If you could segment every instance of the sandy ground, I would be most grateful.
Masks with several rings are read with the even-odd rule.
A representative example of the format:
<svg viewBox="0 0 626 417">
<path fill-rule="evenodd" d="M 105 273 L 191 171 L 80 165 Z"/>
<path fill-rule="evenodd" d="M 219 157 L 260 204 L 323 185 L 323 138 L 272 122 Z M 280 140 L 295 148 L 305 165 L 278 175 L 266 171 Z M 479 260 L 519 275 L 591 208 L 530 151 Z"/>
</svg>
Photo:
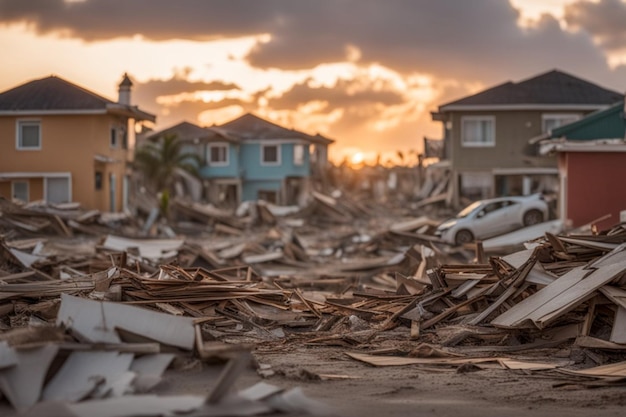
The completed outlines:
<svg viewBox="0 0 626 417">
<path fill-rule="evenodd" d="M 313 407 L 305 407 L 314 414 L 343 417 L 392 416 L 482 417 L 523 416 L 623 416 L 626 412 L 626 384 L 591 388 L 583 380 L 553 371 L 526 372 L 500 369 L 495 365 L 487 369 L 415 365 L 384 367 L 375 367 L 348 357 L 345 352 L 368 352 L 362 347 L 315 346 L 279 341 L 256 344 L 252 353 L 257 365 L 251 364 L 235 381 L 233 391 L 242 390 L 262 381 L 285 389 L 300 388 L 306 397 L 314 403 Z M 188 357 L 182 357 L 174 362 L 154 392 L 163 395 L 188 394 L 207 396 L 217 383 L 223 364 L 210 364 Z M 535 360 L 540 360 L 543 353 L 546 361 L 557 352 L 561 354 L 569 349 L 536 352 Z M 15 417 L 19 416 L 4 402 L 0 407 L 0 416 Z M 305 413 L 274 413 L 275 416 L 296 417 Z"/>
<path fill-rule="evenodd" d="M 624 385 L 592 389 L 576 382 L 574 378 L 549 371 L 528 373 L 501 369 L 483 369 L 460 373 L 457 368 L 438 368 L 415 365 L 392 367 L 376 367 L 348 358 L 344 348 L 291 346 L 282 350 L 256 351 L 254 355 L 260 364 L 274 372 L 272 376 L 262 377 L 251 367 L 236 381 L 235 389 L 243 389 L 261 381 L 284 388 L 300 387 L 308 398 L 329 406 L 331 416 L 361 417 L 370 416 L 461 416 L 465 417 L 516 416 L 623 416 L 626 411 L 626 389 Z M 158 391 L 162 393 L 191 393 L 204 394 L 213 387 L 218 373 L 215 367 L 200 365 L 182 372 L 175 370 L 168 371 Z M 554 386 L 564 382 L 573 383 L 563 387 Z"/>
</svg>

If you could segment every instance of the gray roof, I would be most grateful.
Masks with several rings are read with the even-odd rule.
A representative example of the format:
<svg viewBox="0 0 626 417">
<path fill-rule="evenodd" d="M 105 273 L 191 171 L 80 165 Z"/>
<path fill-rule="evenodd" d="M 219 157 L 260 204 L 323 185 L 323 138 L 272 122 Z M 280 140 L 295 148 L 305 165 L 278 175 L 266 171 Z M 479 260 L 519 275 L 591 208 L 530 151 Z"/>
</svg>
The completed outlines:
<svg viewBox="0 0 626 417">
<path fill-rule="evenodd" d="M 216 127 L 236 134 L 244 140 L 275 139 L 286 139 L 284 140 L 301 139 L 311 143 L 322 144 L 329 144 L 335 142 L 318 134 L 314 136 L 298 131 L 292 129 L 288 129 L 268 121 L 250 113 L 246 113 L 238 118 Z"/>
<path fill-rule="evenodd" d="M 197 140 L 201 142 L 210 142 L 223 141 L 235 143 L 239 142 L 238 138 L 232 134 L 221 129 L 212 127 L 202 127 L 185 121 L 178 124 L 151 134 L 145 138 L 148 140 L 154 140 L 169 135 L 175 135 L 179 140 L 188 142 Z"/>
<path fill-rule="evenodd" d="M 623 99 L 623 94 L 602 87 L 558 70 L 553 70 L 517 83 L 510 81 L 467 97 L 440 106 L 440 111 L 445 111 L 447 107 L 458 106 L 487 106 L 510 105 L 595 105 L 599 106 L 610 105 Z"/>
<path fill-rule="evenodd" d="M 94 111 L 101 110 L 105 112 L 131 113 L 137 118 L 154 120 L 155 116 L 141 111 L 135 106 L 127 106 L 113 101 L 56 76 L 51 76 L 31 81 L 0 93 L 0 111 L 6 112 L 45 111 L 49 112 L 60 111 Z"/>
</svg>

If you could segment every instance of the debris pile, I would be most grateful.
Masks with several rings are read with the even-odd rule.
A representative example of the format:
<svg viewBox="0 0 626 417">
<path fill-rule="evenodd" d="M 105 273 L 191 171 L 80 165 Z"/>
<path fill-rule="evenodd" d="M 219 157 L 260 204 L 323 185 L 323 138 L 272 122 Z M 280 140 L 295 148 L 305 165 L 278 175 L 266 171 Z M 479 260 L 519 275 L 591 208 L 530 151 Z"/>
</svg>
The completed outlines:
<svg viewBox="0 0 626 417">
<path fill-rule="evenodd" d="M 0 243 L 0 387 L 11 404 L 20 411 L 37 406 L 41 400 L 60 401 L 69 415 L 81 415 L 108 400 L 119 415 L 128 415 L 143 395 L 157 384 L 163 371 L 180 357 L 205 361 L 224 360 L 224 382 L 205 396 L 173 399 L 153 414 L 221 407 L 257 407 L 252 410 L 277 411 L 280 395 L 304 396 L 263 385 L 246 394 L 230 395 L 233 376 L 252 362 L 249 353 L 279 351 L 290 346 L 335 346 L 345 350 L 349 358 L 377 366 L 421 365 L 465 368 L 491 366 L 530 371 L 557 372 L 576 378 L 602 379 L 606 384 L 619 383 L 626 375 L 626 224 L 593 234 L 550 234 L 526 243 L 526 250 L 487 259 L 479 243 L 475 253 L 447 251 L 432 233 L 437 223 L 426 217 L 376 219 L 373 209 L 346 198 L 339 199 L 319 194 L 304 216 L 301 210 L 281 210 L 264 203 L 248 206 L 245 221 L 205 207 L 184 206 L 189 218 L 210 223 L 211 237 L 178 235 L 155 239 L 110 232 L 99 235 L 77 234 L 70 239 L 50 236 L 52 224 L 70 224 L 59 218 L 42 226 L 37 233 L 14 224 L 35 224 L 34 219 L 5 204 L 0 221 L 12 225 Z M 18 387 L 26 380 L 40 381 L 22 392 Z M 316 414 L 324 407 L 315 405 Z"/>
<path fill-rule="evenodd" d="M 264 383 L 259 383 L 236 393 L 232 386 L 244 369 L 253 365 L 254 361 L 246 346 L 204 341 L 199 326 L 193 318 L 160 313 L 118 302 L 98 301 L 62 294 L 55 325 L 33 325 L 4 332 L 0 338 L 0 389 L 11 405 L 19 412 L 31 416 L 48 415 L 83 416 L 187 415 L 257 415 L 280 412 L 328 414 L 328 407 L 309 399 L 297 388 L 287 390 Z M 194 357 L 206 362 L 220 360 L 218 377 L 210 392 L 205 395 L 158 395 L 149 393 L 161 382 L 163 372 L 170 367 L 182 367 Z"/>
</svg>

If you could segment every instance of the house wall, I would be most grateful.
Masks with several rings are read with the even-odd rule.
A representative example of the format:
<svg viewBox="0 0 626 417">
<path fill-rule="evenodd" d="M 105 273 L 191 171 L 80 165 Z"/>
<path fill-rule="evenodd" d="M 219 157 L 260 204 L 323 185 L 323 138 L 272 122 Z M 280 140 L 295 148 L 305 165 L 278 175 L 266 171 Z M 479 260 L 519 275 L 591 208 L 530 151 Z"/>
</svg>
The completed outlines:
<svg viewBox="0 0 626 417">
<path fill-rule="evenodd" d="M 282 180 L 247 180 L 242 185 L 242 201 L 254 201 L 258 199 L 258 195 L 259 191 L 275 191 L 277 194 L 278 203 L 281 203 L 282 184 Z"/>
<path fill-rule="evenodd" d="M 240 176 L 240 163 L 239 146 L 235 144 L 229 144 L 228 151 L 228 164 L 223 166 L 217 165 L 219 166 L 210 165 L 206 159 L 205 161 L 206 152 L 206 148 L 209 145 L 203 145 L 202 150 L 204 164 L 200 169 L 200 176 L 207 179 L 218 178 L 235 178 Z"/>
<path fill-rule="evenodd" d="M 123 149 L 121 135 L 118 139 L 118 145 L 114 149 L 110 145 L 111 126 L 122 127 L 127 125 L 127 119 L 108 115 L 70 115 L 66 116 L 16 117 L 0 117 L 0 173 L 22 172 L 27 173 L 71 173 L 71 196 L 73 201 L 80 202 L 85 209 L 110 210 L 110 193 L 109 174 L 114 174 L 116 184 L 115 189 L 115 211 L 122 210 L 123 188 L 123 178 L 125 173 L 127 151 Z M 41 124 L 41 150 L 18 150 L 16 146 L 17 119 L 39 120 Z M 96 162 L 93 157 L 98 154 L 117 162 L 104 164 L 103 173 L 103 188 L 99 197 L 95 190 L 95 180 Z M 36 182 L 31 180 L 31 190 L 36 189 Z M 35 200 L 35 194 L 31 191 L 30 199 Z"/>
<path fill-rule="evenodd" d="M 11 182 L 9 181 L 0 181 L 0 197 L 2 197 L 9 200 L 12 198 L 11 193 Z"/>
<path fill-rule="evenodd" d="M 461 195 L 474 199 L 488 198 L 498 195 L 497 182 L 493 175 L 494 171 L 503 170 L 550 168 L 557 168 L 556 158 L 552 156 L 542 156 L 529 144 L 529 140 L 543 133 L 543 116 L 551 114 L 567 114 L 576 113 L 582 116 L 589 113 L 584 111 L 558 110 L 543 111 L 539 110 L 517 110 L 513 111 L 450 111 L 437 119 L 443 121 L 446 153 L 450 160 L 453 172 L 451 202 L 454 207 L 461 207 Z M 462 145 L 462 119 L 467 116 L 489 116 L 495 119 L 495 146 L 471 147 Z"/>
<path fill-rule="evenodd" d="M 0 196 L 10 200 L 13 198 L 12 191 L 12 181 L 24 181 L 28 182 L 29 190 L 29 201 L 35 201 L 44 199 L 44 182 L 43 178 L 13 178 L 5 180 L 0 180 Z"/>
<path fill-rule="evenodd" d="M 305 145 L 303 165 L 294 165 L 294 147 L 295 143 L 291 142 L 287 143 L 269 140 L 261 142 L 257 141 L 241 144 L 241 164 L 244 180 L 281 180 L 287 176 L 296 177 L 301 177 L 308 176 L 310 171 L 309 164 L 310 159 L 307 150 L 307 145 Z M 276 165 L 261 165 L 261 150 L 262 144 L 279 144 L 280 148 L 280 164 Z"/>
<path fill-rule="evenodd" d="M 451 112 L 450 118 L 452 122 L 452 128 L 450 132 L 450 151 L 453 167 L 459 171 L 489 171 L 499 168 L 521 168 L 529 166 L 525 158 L 530 151 L 528 140 L 542 133 L 542 115 L 549 112 L 533 111 L 495 111 L 493 112 Z M 462 145 L 462 138 L 461 121 L 463 116 L 495 116 L 495 146 L 487 147 L 467 147 Z M 535 157 L 533 167 L 556 167 L 556 159 L 548 157 Z"/>
<path fill-rule="evenodd" d="M 282 142 L 268 140 L 263 142 L 259 141 L 250 142 L 242 144 L 240 148 L 241 152 L 241 171 L 243 175 L 242 188 L 242 201 L 257 200 L 259 191 L 275 191 L 277 194 L 277 203 L 284 203 L 285 194 L 286 190 L 283 189 L 285 179 L 288 177 L 299 178 L 307 178 L 310 174 L 310 156 L 308 150 L 308 144 L 303 144 L 303 163 L 299 165 L 294 164 L 294 150 L 296 143 L 280 141 Z M 280 148 L 280 163 L 277 165 L 265 165 L 261 163 L 261 150 L 262 144 L 278 144 Z"/>
<path fill-rule="evenodd" d="M 611 213 L 611 218 L 598 224 L 599 229 L 603 229 L 619 222 L 620 211 L 626 210 L 626 193 L 621 192 L 621 179 L 626 178 L 626 152 L 565 152 L 563 156 L 566 178 L 566 191 L 564 195 L 566 202 L 566 215 L 574 227 L 580 226 Z"/>
</svg>

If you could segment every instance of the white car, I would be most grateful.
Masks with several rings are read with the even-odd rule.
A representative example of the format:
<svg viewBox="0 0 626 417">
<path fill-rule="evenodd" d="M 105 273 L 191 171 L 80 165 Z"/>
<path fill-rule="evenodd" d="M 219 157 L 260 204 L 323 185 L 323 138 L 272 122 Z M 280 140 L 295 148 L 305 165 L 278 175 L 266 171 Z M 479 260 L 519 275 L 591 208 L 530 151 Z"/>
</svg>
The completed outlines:
<svg viewBox="0 0 626 417">
<path fill-rule="evenodd" d="M 506 233 L 520 228 L 537 224 L 548 220 L 549 206 L 540 193 L 526 196 L 503 197 L 477 201 L 469 205 L 459 212 L 455 217 L 440 224 L 434 234 L 450 244 L 461 245 L 477 240 L 481 240 Z"/>
</svg>

